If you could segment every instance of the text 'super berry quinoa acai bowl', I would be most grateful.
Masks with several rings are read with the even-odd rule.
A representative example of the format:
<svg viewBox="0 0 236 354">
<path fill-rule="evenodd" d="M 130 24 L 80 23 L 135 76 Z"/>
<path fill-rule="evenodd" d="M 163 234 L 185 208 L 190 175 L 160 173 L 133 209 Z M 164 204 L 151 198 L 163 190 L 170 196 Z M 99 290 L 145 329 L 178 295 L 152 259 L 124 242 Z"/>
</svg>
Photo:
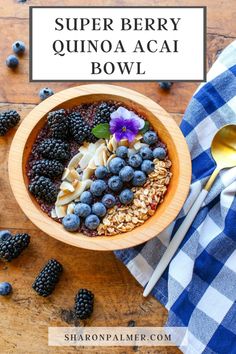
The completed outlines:
<svg viewBox="0 0 236 354">
<path fill-rule="evenodd" d="M 85 85 L 62 91 L 39 104 L 25 119 L 18 130 L 12 144 L 9 159 L 9 176 L 14 194 L 19 204 L 27 216 L 41 229 L 50 235 L 64 242 L 80 247 L 101 250 L 112 250 L 125 248 L 145 242 L 159 233 L 176 217 L 187 195 L 190 183 L 191 167 L 189 152 L 182 133 L 169 115 L 157 104 L 141 94 L 121 87 L 108 85 Z"/>
</svg>

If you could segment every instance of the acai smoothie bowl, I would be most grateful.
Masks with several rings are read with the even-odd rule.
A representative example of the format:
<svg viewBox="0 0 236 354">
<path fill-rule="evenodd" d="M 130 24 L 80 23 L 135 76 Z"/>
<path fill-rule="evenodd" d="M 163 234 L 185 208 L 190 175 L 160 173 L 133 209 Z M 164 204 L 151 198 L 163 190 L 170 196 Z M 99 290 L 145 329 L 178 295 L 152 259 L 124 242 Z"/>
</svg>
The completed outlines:
<svg viewBox="0 0 236 354">
<path fill-rule="evenodd" d="M 23 121 L 16 134 L 12 144 L 9 159 L 9 176 L 14 195 L 26 215 L 43 231 L 64 242 L 77 246 L 91 249 L 106 250 L 122 249 L 145 242 L 159 233 L 173 220 L 180 210 L 188 192 L 191 173 L 191 165 L 188 149 L 182 133 L 167 112 L 152 100 L 136 92 L 121 87 L 109 85 L 85 85 L 62 91 L 39 104 Z"/>
</svg>

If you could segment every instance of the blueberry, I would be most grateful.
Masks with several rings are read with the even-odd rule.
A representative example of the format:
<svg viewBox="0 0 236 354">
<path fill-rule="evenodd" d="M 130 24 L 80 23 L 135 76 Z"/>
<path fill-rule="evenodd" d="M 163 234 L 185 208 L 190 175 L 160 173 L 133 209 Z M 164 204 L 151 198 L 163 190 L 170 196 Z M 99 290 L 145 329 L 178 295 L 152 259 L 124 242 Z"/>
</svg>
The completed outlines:
<svg viewBox="0 0 236 354">
<path fill-rule="evenodd" d="M 48 88 L 42 88 L 39 92 L 39 96 L 41 100 L 45 100 L 46 99 L 54 94 L 54 91 L 52 89 Z"/>
<path fill-rule="evenodd" d="M 170 90 L 170 89 L 173 84 L 174 83 L 166 81 L 164 82 L 159 82 L 160 89 L 161 88 L 164 90 Z"/>
<path fill-rule="evenodd" d="M 68 214 L 63 218 L 62 223 L 65 229 L 68 231 L 72 232 L 77 231 L 80 225 L 80 219 L 77 215 L 73 214 Z"/>
<path fill-rule="evenodd" d="M 128 164 L 134 168 L 137 168 L 141 165 L 142 161 L 142 157 L 138 154 L 134 154 L 130 156 L 128 160 Z"/>
<path fill-rule="evenodd" d="M 106 212 L 106 208 L 103 203 L 99 202 L 95 202 L 97 203 L 93 204 L 92 209 L 92 213 L 98 216 L 99 217 L 101 217 L 105 216 Z"/>
<path fill-rule="evenodd" d="M 106 181 L 104 181 L 100 179 L 93 181 L 91 185 L 90 190 L 93 195 L 98 197 L 102 195 L 105 190 L 106 190 L 107 186 L 105 182 Z"/>
<path fill-rule="evenodd" d="M 12 290 L 12 287 L 10 283 L 6 282 L 1 282 L 0 285 L 0 295 L 5 296 L 10 294 Z"/>
<path fill-rule="evenodd" d="M 18 58 L 14 55 L 9 55 L 6 60 L 6 64 L 9 68 L 13 68 L 13 69 L 17 67 L 19 63 L 19 62 Z"/>
<path fill-rule="evenodd" d="M 108 181 L 108 185 L 111 190 L 115 191 L 119 191 L 121 190 L 123 186 L 123 182 L 121 180 L 118 176 L 115 176 L 111 177 Z"/>
<path fill-rule="evenodd" d="M 153 162 L 149 160 L 145 160 L 142 162 L 141 169 L 141 170 L 147 174 L 148 174 L 154 171 L 154 168 L 155 166 Z"/>
<path fill-rule="evenodd" d="M 85 225 L 88 229 L 93 230 L 97 229 L 98 225 L 99 227 L 100 221 L 97 215 L 91 214 L 85 219 Z"/>
<path fill-rule="evenodd" d="M 166 153 L 165 149 L 161 147 L 158 147 L 153 150 L 153 154 L 154 158 L 156 158 L 160 160 L 161 160 L 165 159 L 166 155 Z"/>
<path fill-rule="evenodd" d="M 133 192 L 129 189 L 125 189 L 120 193 L 119 198 L 119 199 L 121 203 L 126 205 L 131 203 L 133 200 L 134 196 Z"/>
<path fill-rule="evenodd" d="M 123 182 L 128 182 L 132 179 L 134 175 L 134 171 L 132 167 L 128 166 L 126 166 L 122 168 L 119 174 L 119 176 Z"/>
<path fill-rule="evenodd" d="M 93 197 L 91 192 L 87 191 L 85 191 L 81 194 L 80 198 L 80 202 L 83 203 L 91 205 L 93 201 Z"/>
<path fill-rule="evenodd" d="M 144 134 L 143 139 L 145 143 L 150 145 L 155 143 L 156 141 L 157 143 L 158 138 L 156 133 L 153 131 L 148 131 Z"/>
<path fill-rule="evenodd" d="M 12 237 L 12 233 L 11 235 L 10 231 L 6 230 L 1 230 L 0 233 L 0 243 L 8 240 Z"/>
<path fill-rule="evenodd" d="M 25 43 L 23 41 L 17 40 L 19 41 L 14 42 L 12 46 L 12 48 L 15 54 L 23 54 L 25 51 Z"/>
<path fill-rule="evenodd" d="M 102 179 L 108 176 L 108 172 L 109 173 L 107 168 L 104 166 L 99 166 L 95 171 L 95 175 L 98 179 Z"/>
<path fill-rule="evenodd" d="M 134 174 L 134 178 L 133 176 L 132 182 L 133 186 L 141 186 L 145 184 L 147 178 L 146 177 L 145 173 L 141 171 L 135 171 Z"/>
<path fill-rule="evenodd" d="M 139 151 L 139 153 L 144 160 L 152 160 L 153 158 L 153 154 L 152 150 L 148 147 L 142 147 Z"/>
<path fill-rule="evenodd" d="M 91 207 L 87 204 L 83 203 L 80 203 L 76 204 L 76 205 L 74 209 L 74 214 L 79 215 L 77 216 L 82 217 L 84 218 L 91 214 Z"/>
<path fill-rule="evenodd" d="M 111 194 L 105 194 L 102 199 L 102 203 L 104 204 L 106 208 L 112 208 L 116 203 L 116 198 Z"/>
<path fill-rule="evenodd" d="M 125 161 L 121 158 L 120 157 L 116 157 L 112 159 L 109 164 L 109 169 L 111 172 L 111 173 L 115 174 L 119 174 L 120 170 L 126 165 Z"/>
<path fill-rule="evenodd" d="M 116 156 L 121 158 L 124 159 L 127 157 L 128 153 L 128 148 L 124 146 L 119 146 L 116 151 Z"/>
</svg>

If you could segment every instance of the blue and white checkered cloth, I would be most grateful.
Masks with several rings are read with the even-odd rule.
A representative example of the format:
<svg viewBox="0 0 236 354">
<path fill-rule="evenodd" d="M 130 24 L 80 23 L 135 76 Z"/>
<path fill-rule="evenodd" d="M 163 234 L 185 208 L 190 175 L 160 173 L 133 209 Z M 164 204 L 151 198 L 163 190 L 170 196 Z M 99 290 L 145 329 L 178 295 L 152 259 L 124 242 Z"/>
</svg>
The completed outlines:
<svg viewBox="0 0 236 354">
<path fill-rule="evenodd" d="M 154 288 L 152 293 L 169 311 L 167 326 L 180 326 L 187 327 L 188 345 L 179 347 L 184 353 L 193 354 L 205 353 L 230 354 L 236 353 L 236 197 L 236 167 L 221 172 L 194 221 L 172 262 Z M 193 201 L 205 184 L 214 169 L 215 165 L 210 153 L 210 146 L 212 138 L 219 128 L 226 124 L 236 123 L 236 40 L 224 50 L 208 74 L 208 82 L 201 85 L 190 102 L 181 125 L 181 129 L 186 138 L 191 154 L 193 171 L 191 188 L 190 193 L 183 208 L 175 221 L 157 237 L 144 244 L 134 248 L 115 252 L 117 257 L 122 260 L 141 285 L 145 286 L 168 244 L 170 239 L 175 233 L 189 209 Z"/>
</svg>

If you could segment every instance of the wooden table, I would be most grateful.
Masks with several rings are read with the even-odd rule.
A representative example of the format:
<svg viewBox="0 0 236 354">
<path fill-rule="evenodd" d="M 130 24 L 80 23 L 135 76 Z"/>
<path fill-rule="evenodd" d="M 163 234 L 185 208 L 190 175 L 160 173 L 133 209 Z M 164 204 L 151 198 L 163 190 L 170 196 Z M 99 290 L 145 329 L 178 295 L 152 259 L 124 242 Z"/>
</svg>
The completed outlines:
<svg viewBox="0 0 236 354">
<path fill-rule="evenodd" d="M 30 246 L 21 257 L 9 264 L 0 263 L 0 281 L 8 281 L 12 283 L 14 291 L 10 299 L 6 298 L 0 298 L 1 319 L 0 324 L 0 353 L 72 353 L 76 352 L 97 353 L 131 353 L 135 351 L 142 353 L 166 353 L 170 354 L 179 353 L 178 349 L 173 347 L 147 348 L 91 348 L 87 349 L 75 348 L 48 348 L 47 343 L 47 326 L 63 326 L 74 325 L 66 310 L 73 306 L 74 295 L 78 288 L 87 287 L 95 293 L 96 299 L 95 310 L 91 319 L 85 323 L 89 326 L 127 326 L 132 319 L 139 326 L 163 326 L 167 316 L 166 310 L 153 298 L 143 299 L 142 294 L 142 289 L 125 268 L 114 256 L 111 252 L 95 252 L 75 248 L 61 243 L 41 232 L 29 221 L 19 208 L 12 194 L 9 184 L 7 170 L 7 157 L 9 148 L 14 132 L 0 139 L 0 183 L 1 187 L 0 204 L 0 229 L 9 229 L 13 232 L 27 232 L 31 234 L 32 238 Z M 28 44 L 28 5 L 100 5 L 156 5 L 155 1 L 132 0 L 128 1 L 84 1 L 66 0 L 62 1 L 54 0 L 47 1 L 39 0 L 30 0 L 25 3 L 17 3 L 17 0 L 0 0 L 0 32 L 1 36 L 0 59 L 0 110 L 16 109 L 20 112 L 22 119 L 39 101 L 37 93 L 43 84 L 29 83 L 28 72 L 28 52 L 20 61 L 19 69 L 14 73 L 4 65 L 5 58 L 11 53 L 11 44 L 18 39 L 22 40 Z M 236 28 L 235 24 L 236 12 L 235 0 L 228 0 L 227 4 L 222 0 L 205 0 L 203 4 L 208 6 L 207 62 L 210 67 L 224 47 L 236 38 Z M 179 122 L 194 91 L 197 87 L 197 83 L 175 83 L 169 93 L 163 92 L 156 83 L 119 83 L 145 94 L 156 101 L 172 114 L 174 119 Z M 35 294 L 31 288 L 34 277 L 45 262 L 53 257 L 61 261 L 65 269 L 63 277 L 53 295 L 47 299 L 41 298 Z M 160 0 L 157 5 L 200 5 L 198 0 L 183 1 L 179 0 Z M 76 85 L 72 83 L 44 83 L 44 87 L 48 85 L 56 91 Z"/>
</svg>

